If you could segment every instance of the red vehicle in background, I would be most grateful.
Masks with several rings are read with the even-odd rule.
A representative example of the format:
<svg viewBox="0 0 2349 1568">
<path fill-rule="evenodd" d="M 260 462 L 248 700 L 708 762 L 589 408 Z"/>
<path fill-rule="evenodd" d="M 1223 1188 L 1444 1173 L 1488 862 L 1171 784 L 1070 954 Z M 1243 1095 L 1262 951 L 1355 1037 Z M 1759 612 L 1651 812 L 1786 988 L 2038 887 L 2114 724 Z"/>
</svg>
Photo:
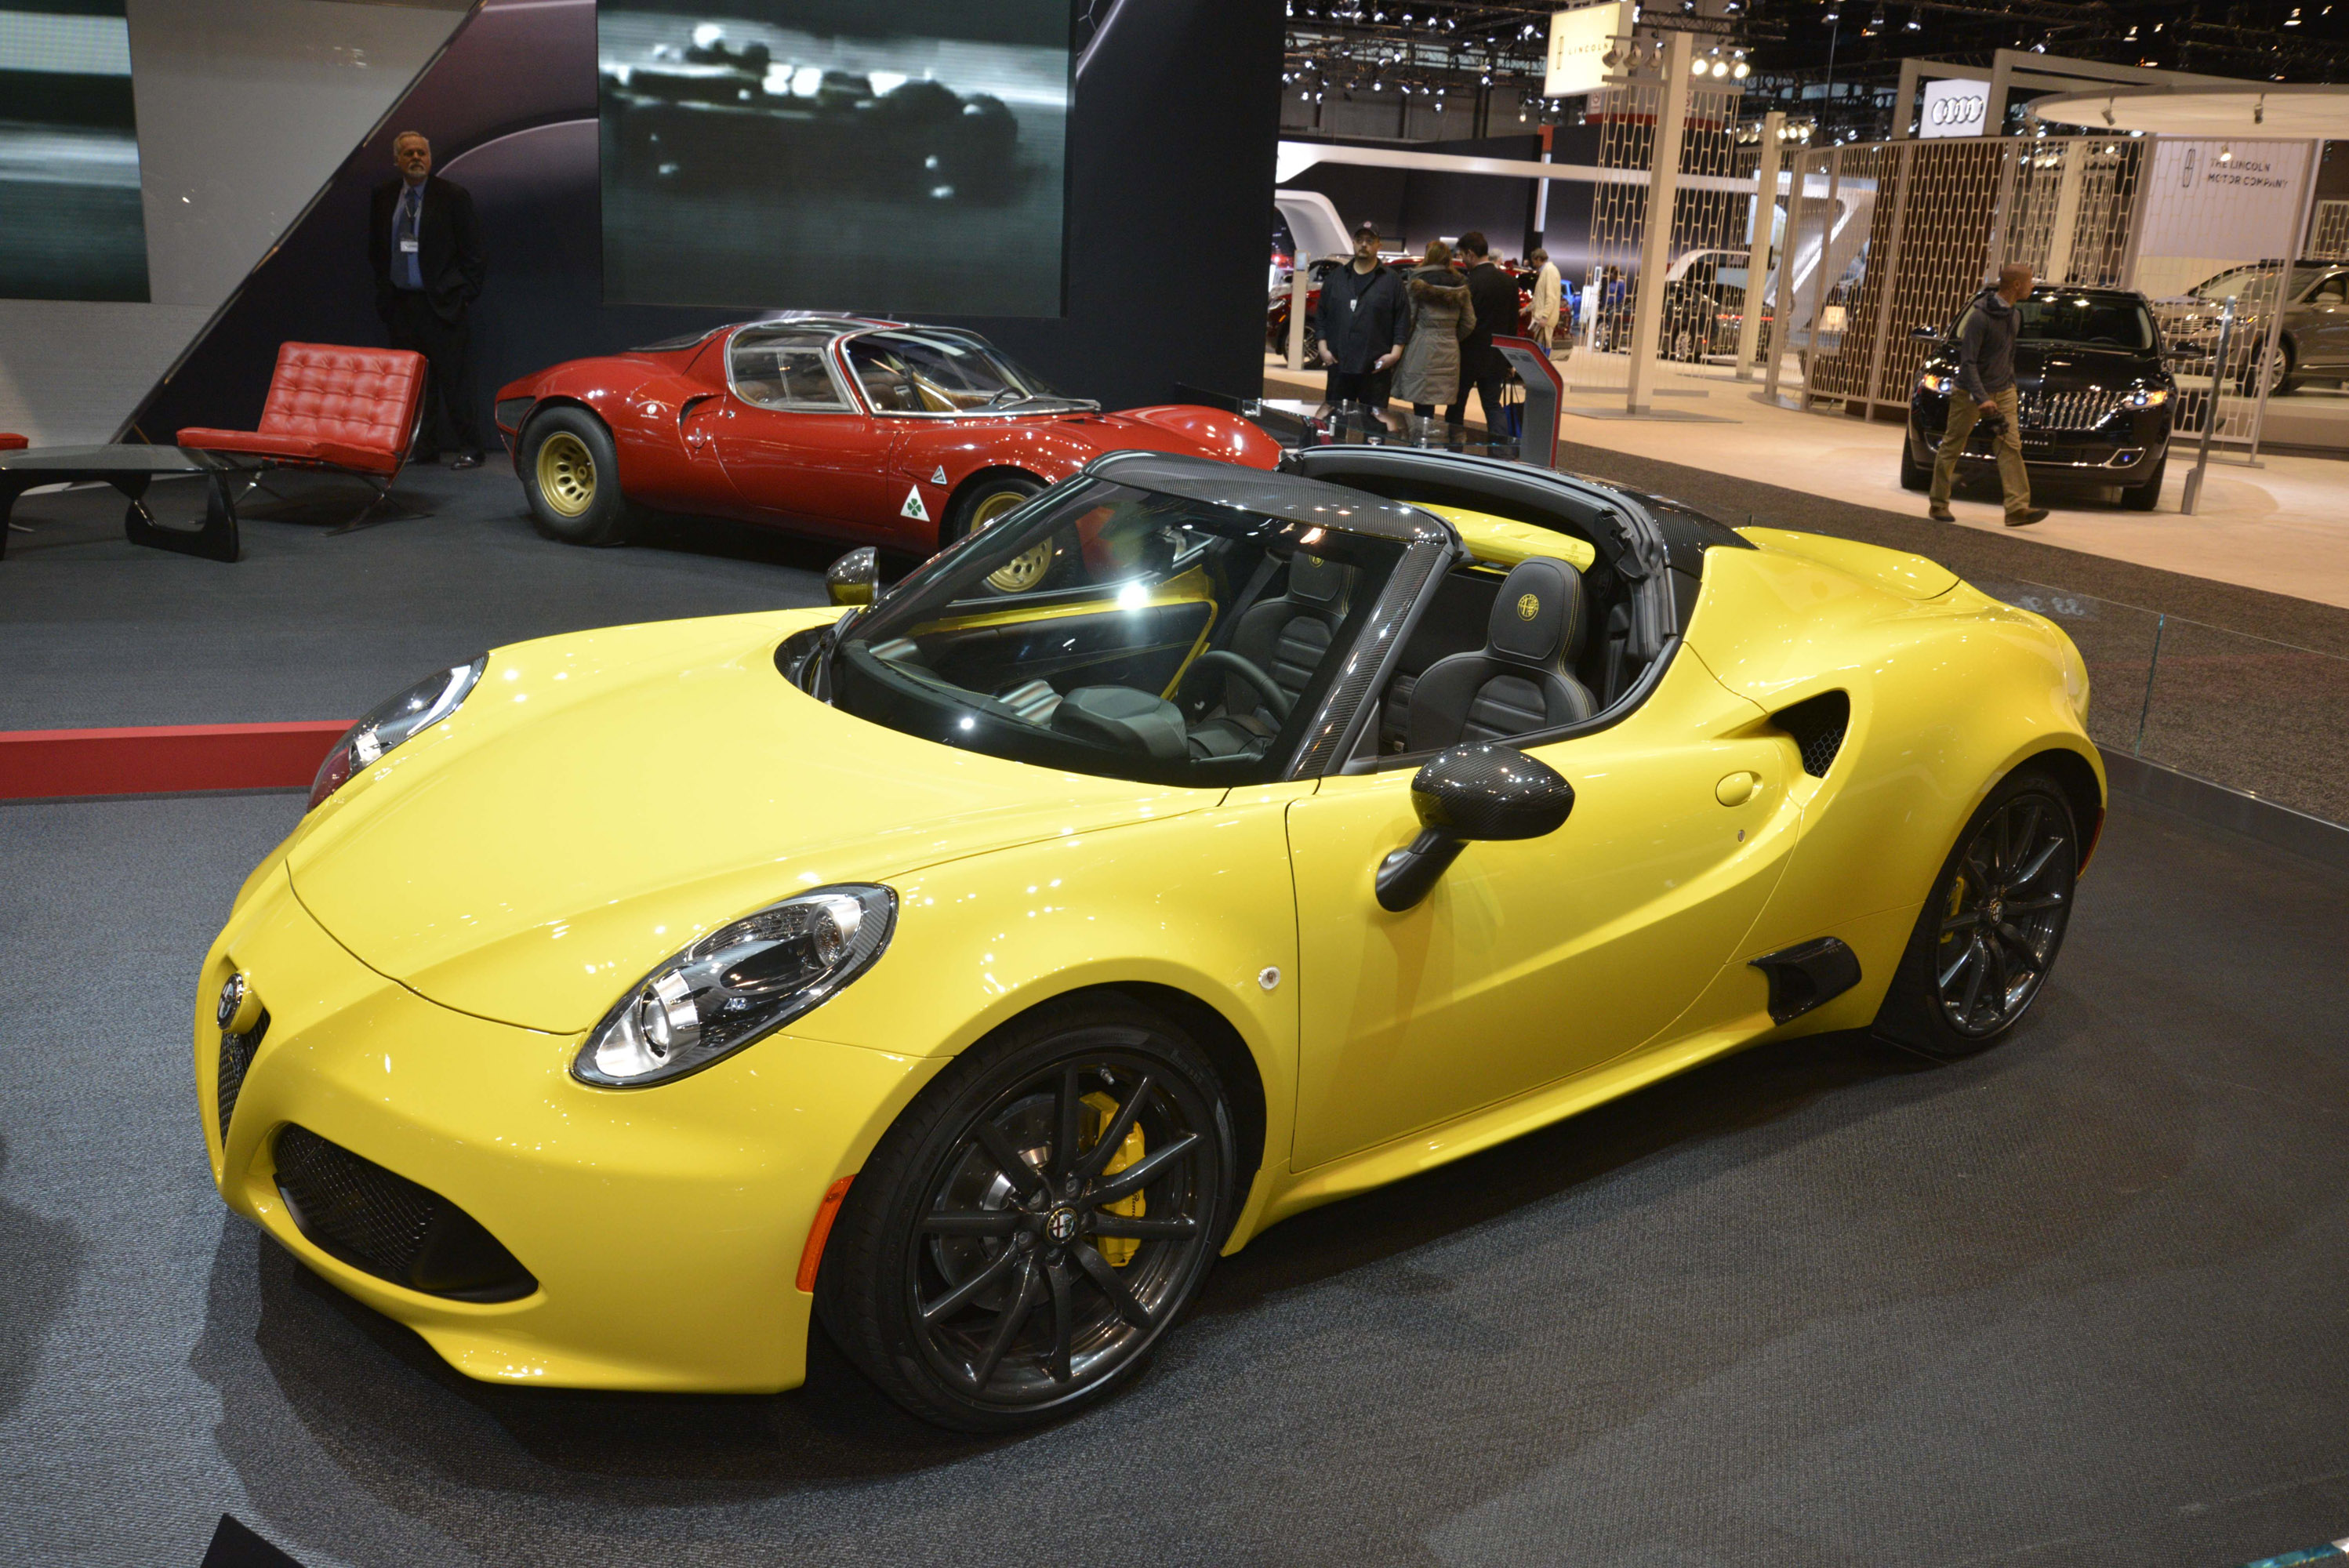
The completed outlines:
<svg viewBox="0 0 2349 1568">
<path fill-rule="evenodd" d="M 1269 469 L 1280 459 L 1279 443 L 1246 419 L 1208 407 L 1171 404 L 1104 414 L 1094 402 L 1058 396 L 973 332 L 848 317 L 803 315 L 737 325 L 620 354 L 568 361 L 502 387 L 494 416 L 542 531 L 581 545 L 618 543 L 646 511 L 730 518 L 919 557 L 996 521 L 1032 495 L 1107 452 L 1135 449 L 1200 456 Z"/>
</svg>

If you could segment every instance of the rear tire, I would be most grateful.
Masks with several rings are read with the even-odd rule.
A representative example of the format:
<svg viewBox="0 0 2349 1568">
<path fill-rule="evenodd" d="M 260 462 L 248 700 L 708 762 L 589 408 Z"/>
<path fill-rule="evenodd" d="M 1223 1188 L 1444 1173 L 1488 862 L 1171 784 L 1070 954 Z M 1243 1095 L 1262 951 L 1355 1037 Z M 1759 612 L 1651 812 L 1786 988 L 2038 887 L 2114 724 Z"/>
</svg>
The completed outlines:
<svg viewBox="0 0 2349 1568">
<path fill-rule="evenodd" d="M 605 546 L 624 543 L 637 513 L 620 490 L 616 448 L 609 431 L 601 419 L 585 407 L 564 405 L 547 409 L 533 417 L 521 433 L 519 470 L 534 521 L 541 532 L 564 542 L 590 546 Z"/>
<path fill-rule="evenodd" d="M 2277 344 L 2272 362 L 2268 348 L 2263 345 L 2255 351 L 2239 383 L 2240 394 L 2249 397 L 2258 395 L 2263 377 L 2268 383 L 2268 397 L 2280 397 L 2294 389 L 2293 376 L 2296 366 L 2296 355 L 2291 341 L 2285 340 Z"/>
<path fill-rule="evenodd" d="M 1047 487 L 1041 480 L 1024 472 L 1009 471 L 982 476 L 967 483 L 953 500 L 940 531 L 940 548 L 989 527 Z M 1046 541 L 1006 563 L 983 580 L 989 592 L 1005 594 L 1031 592 L 1044 585 L 1058 563 L 1056 546 Z"/>
<path fill-rule="evenodd" d="M 997 1433 L 1038 1426 L 1097 1404 L 1139 1376 L 1158 1339 L 1195 1297 L 1233 1220 L 1237 1147 L 1226 1094 L 1207 1056 L 1171 1021 L 1119 995 L 1055 1004 L 1008 1026 L 945 1069 L 890 1129 L 852 1185 L 824 1252 L 816 1286 L 819 1318 L 852 1360 L 895 1401 L 923 1419 L 957 1430 Z M 1133 1193 L 1118 1193 L 1119 1171 L 1150 1170 Z"/>
<path fill-rule="evenodd" d="M 2166 472 L 2167 453 L 2166 449 L 2146 479 L 2137 485 L 2124 487 L 2121 493 L 2121 504 L 2127 510 L 2137 511 L 2150 511 L 2158 510 Z"/>
<path fill-rule="evenodd" d="M 1936 1061 L 1957 1060 L 1986 1049 L 2011 1030 L 2031 1008 L 2056 959 L 2068 922 L 2078 867 L 2079 836 L 2068 800 L 2056 780 L 2027 767 L 2003 779 L 1970 820 L 1937 878 L 1874 1024 L 1876 1033 Z"/>
</svg>

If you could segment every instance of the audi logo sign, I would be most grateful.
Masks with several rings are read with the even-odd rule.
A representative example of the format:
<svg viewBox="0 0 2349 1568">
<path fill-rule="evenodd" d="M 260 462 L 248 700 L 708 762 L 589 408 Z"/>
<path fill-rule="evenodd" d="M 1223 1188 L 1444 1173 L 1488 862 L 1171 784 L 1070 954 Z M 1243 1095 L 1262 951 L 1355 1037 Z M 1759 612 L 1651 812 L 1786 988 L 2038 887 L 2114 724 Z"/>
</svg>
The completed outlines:
<svg viewBox="0 0 2349 1568">
<path fill-rule="evenodd" d="M 1919 134 L 1924 138 L 1979 136 L 1984 134 L 1987 106 L 1986 88 L 1982 82 L 1961 79 L 1940 79 L 1925 83 Z"/>
</svg>

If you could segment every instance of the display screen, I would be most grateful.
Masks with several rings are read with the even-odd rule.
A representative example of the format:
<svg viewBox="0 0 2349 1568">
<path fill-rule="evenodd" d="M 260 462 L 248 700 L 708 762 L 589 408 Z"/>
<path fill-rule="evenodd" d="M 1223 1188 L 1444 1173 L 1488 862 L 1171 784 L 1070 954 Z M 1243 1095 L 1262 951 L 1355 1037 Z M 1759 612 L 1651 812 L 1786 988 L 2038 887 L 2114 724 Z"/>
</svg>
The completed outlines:
<svg viewBox="0 0 2349 1568">
<path fill-rule="evenodd" d="M 1058 315 L 1062 303 L 1066 124 L 1070 99 L 1071 8 L 1065 0 L 606 0 L 598 8 L 604 294 L 607 303 L 828 310 L 893 315 Z"/>
<path fill-rule="evenodd" d="M 144 302 L 150 298 L 125 0 L 0 0 L 0 297 Z"/>
</svg>

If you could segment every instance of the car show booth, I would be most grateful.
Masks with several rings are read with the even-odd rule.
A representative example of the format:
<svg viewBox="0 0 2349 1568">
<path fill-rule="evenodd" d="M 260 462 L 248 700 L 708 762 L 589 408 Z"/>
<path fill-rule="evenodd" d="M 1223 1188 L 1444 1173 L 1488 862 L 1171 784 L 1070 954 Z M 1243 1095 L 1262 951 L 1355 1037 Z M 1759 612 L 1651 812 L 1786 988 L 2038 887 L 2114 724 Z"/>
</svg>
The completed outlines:
<svg viewBox="0 0 2349 1568">
<path fill-rule="evenodd" d="M 1781 24 L 1726 0 L 1547 10 L 1432 0 L 1408 13 L 1303 0 L 222 0 L 219 28 L 158 0 L 0 0 L 0 1561 L 337 1568 L 478 1564 L 2349 1563 L 2349 531 L 2239 550 L 2250 479 L 2333 496 L 2332 447 L 2282 414 L 2330 383 L 2334 284 L 2349 288 L 2323 141 L 2337 94 L 2169 82 L 2040 99 L 2021 135 L 1974 99 L 1975 76 L 1903 72 L 1920 128 L 1992 134 L 1813 138 Z M 2013 299 L 2019 438 L 2037 477 L 2079 484 L 2047 531 L 1945 512 L 1913 495 L 1952 411 L 1968 360 L 1955 315 L 2002 265 L 2039 275 Z M 1337 301 L 1453 357 L 1472 421 L 1390 407 L 1377 372 L 1337 369 Z M 1347 101 L 1317 70 L 1392 67 L 1476 106 L 1469 116 Z M 185 145 L 207 99 L 255 149 L 246 189 Z M 1419 263 L 1481 225 L 1499 273 Z M 2001 49 L 1982 98 L 2048 86 Z"/>
</svg>

